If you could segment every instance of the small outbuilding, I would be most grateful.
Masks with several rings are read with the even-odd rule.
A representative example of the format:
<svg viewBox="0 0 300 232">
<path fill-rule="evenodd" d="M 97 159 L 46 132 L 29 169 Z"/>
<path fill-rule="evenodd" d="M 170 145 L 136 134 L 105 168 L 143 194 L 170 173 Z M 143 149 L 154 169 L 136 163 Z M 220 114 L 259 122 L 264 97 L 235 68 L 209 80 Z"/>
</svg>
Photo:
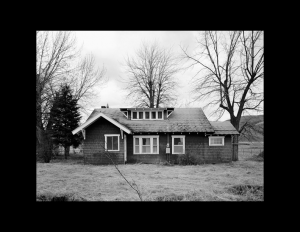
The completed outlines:
<svg viewBox="0 0 300 232">
<path fill-rule="evenodd" d="M 232 159 L 232 136 L 238 133 L 230 122 L 210 122 L 205 115 L 201 108 L 100 108 L 94 110 L 84 124 L 72 131 L 73 134 L 82 133 L 84 138 L 82 147 L 85 163 L 96 164 L 111 164 L 111 160 L 105 154 L 107 151 L 113 161 L 118 164 L 131 163 L 157 163 L 165 161 L 176 163 L 179 157 L 188 154 L 194 157 L 198 163 L 211 163 L 230 162 Z"/>
</svg>

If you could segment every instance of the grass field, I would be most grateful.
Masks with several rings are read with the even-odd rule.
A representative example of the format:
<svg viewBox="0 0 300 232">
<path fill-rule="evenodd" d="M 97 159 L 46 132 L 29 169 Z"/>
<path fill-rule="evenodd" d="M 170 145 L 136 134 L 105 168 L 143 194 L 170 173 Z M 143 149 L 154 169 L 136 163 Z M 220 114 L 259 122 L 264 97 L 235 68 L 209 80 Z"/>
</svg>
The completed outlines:
<svg viewBox="0 0 300 232">
<path fill-rule="evenodd" d="M 138 185 L 144 201 L 179 201 L 177 200 L 188 201 L 263 201 L 263 162 L 257 160 L 244 152 L 243 156 L 240 152 L 239 161 L 230 163 L 218 164 L 209 164 L 193 166 L 167 166 L 151 164 L 135 164 L 119 165 L 120 170 L 130 182 L 134 181 Z M 82 198 L 89 201 L 138 201 L 139 197 L 129 186 L 113 166 L 84 165 L 81 157 L 77 156 L 69 160 L 59 159 L 51 160 L 51 163 L 37 163 L 37 196 L 73 194 L 77 198 Z"/>
</svg>

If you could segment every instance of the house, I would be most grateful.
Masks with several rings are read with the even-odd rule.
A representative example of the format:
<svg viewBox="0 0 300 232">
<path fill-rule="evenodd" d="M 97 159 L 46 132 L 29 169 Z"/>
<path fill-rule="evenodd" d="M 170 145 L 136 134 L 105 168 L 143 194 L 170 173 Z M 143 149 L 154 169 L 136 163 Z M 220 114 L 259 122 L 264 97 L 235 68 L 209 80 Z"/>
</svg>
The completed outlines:
<svg viewBox="0 0 300 232">
<path fill-rule="evenodd" d="M 209 121 L 201 108 L 106 108 L 102 107 L 93 111 L 85 123 L 72 131 L 73 134 L 82 133 L 84 138 L 83 145 L 84 163 L 97 164 L 111 164 L 111 162 L 104 153 L 105 150 L 109 152 L 111 157 L 115 163 L 121 164 L 128 163 L 157 163 L 167 160 L 175 164 L 180 155 L 187 153 L 194 156 L 199 163 L 209 163 L 230 162 L 232 159 L 232 136 L 238 133 L 232 125 L 228 122 L 222 123 Z"/>
</svg>

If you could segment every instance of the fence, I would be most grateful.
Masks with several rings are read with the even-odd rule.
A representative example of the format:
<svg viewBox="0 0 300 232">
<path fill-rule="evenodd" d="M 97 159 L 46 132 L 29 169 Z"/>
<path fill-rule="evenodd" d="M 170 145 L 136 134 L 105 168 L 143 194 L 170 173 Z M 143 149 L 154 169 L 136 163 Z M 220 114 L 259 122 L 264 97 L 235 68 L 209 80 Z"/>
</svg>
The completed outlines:
<svg viewBox="0 0 300 232">
<path fill-rule="evenodd" d="M 238 149 L 239 151 L 239 159 L 241 160 L 245 158 L 249 158 L 253 156 L 253 155 L 257 155 L 261 153 L 264 149 L 264 144 L 263 142 L 261 143 L 239 143 Z"/>
<path fill-rule="evenodd" d="M 81 144 L 78 148 L 73 148 L 73 146 L 70 146 L 70 149 L 69 154 L 79 155 L 83 155 L 83 152 Z M 55 149 L 56 150 L 58 155 L 64 155 L 64 147 L 60 146 Z"/>
</svg>

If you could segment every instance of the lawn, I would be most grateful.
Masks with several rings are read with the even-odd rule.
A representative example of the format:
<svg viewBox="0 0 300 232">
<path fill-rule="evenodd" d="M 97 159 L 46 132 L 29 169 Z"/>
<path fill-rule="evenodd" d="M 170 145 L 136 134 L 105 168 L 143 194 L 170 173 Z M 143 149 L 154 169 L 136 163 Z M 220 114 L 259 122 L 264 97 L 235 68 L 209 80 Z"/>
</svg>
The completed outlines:
<svg viewBox="0 0 300 232">
<path fill-rule="evenodd" d="M 239 161 L 230 163 L 216 164 L 208 164 L 193 166 L 167 166 L 155 164 L 127 164 L 118 166 L 120 170 L 130 182 L 134 181 L 139 188 L 144 201 L 174 200 L 193 201 L 250 201 L 252 200 L 263 201 L 263 162 L 255 160 L 248 155 L 239 155 Z M 126 182 L 112 165 L 106 166 L 84 165 L 81 158 L 74 158 L 66 161 L 62 159 L 53 160 L 49 163 L 37 163 L 37 195 L 56 195 L 68 193 L 73 194 L 77 199 L 81 197 L 88 201 L 139 201 L 139 197 L 134 190 L 130 188 Z M 254 189 L 251 193 L 251 188 Z"/>
</svg>

